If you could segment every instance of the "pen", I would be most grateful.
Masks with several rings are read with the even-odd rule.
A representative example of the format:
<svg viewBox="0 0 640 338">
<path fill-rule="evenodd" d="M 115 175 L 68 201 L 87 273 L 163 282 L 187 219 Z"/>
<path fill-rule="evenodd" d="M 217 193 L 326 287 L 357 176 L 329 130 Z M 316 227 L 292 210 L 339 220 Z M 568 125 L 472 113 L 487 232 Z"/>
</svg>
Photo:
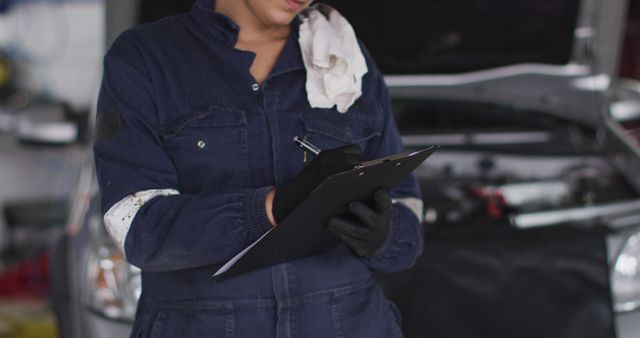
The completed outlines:
<svg viewBox="0 0 640 338">
<path fill-rule="evenodd" d="M 315 155 L 319 154 L 321 150 L 317 147 L 306 140 L 306 139 L 295 136 L 293 140 L 299 146 L 304 149 L 309 151 Z"/>
</svg>

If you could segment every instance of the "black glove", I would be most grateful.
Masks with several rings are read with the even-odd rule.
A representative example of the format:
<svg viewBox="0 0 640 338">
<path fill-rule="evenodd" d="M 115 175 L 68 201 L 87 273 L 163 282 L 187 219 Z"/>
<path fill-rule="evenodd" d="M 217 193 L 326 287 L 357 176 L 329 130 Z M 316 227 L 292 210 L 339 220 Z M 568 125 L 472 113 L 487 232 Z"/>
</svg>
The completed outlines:
<svg viewBox="0 0 640 338">
<path fill-rule="evenodd" d="M 360 201 L 354 201 L 349 204 L 349 210 L 357 219 L 356 221 L 343 217 L 334 217 L 330 219 L 327 224 L 327 229 L 330 233 L 344 241 L 356 254 L 362 257 L 372 256 L 383 246 L 389 234 L 389 230 L 392 212 L 392 202 L 388 192 L 384 189 L 378 189 L 373 196 L 375 204 L 375 210 Z"/>
<path fill-rule="evenodd" d="M 311 160 L 293 180 L 276 187 L 272 212 L 277 222 L 282 220 L 321 183 L 328 177 L 335 174 L 352 169 L 355 165 L 365 161 L 360 146 L 353 144 L 333 149 L 324 150 Z"/>
</svg>

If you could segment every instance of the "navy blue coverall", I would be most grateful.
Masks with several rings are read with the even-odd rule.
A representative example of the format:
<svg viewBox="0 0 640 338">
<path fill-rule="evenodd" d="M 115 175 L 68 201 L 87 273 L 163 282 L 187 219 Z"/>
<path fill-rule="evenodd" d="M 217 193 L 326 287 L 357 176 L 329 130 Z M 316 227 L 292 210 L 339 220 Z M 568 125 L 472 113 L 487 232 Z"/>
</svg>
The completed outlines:
<svg viewBox="0 0 640 338">
<path fill-rule="evenodd" d="M 365 50 L 369 71 L 363 79 L 363 95 L 344 115 L 333 109 L 310 108 L 305 91 L 306 74 L 297 40 L 300 21 L 295 19 L 287 42 L 272 71 L 261 87 L 249 73 L 254 53 L 234 49 L 239 27 L 228 18 L 212 10 L 212 1 L 198 0 L 191 12 L 128 30 L 117 39 L 104 59 L 104 76 L 98 104 L 98 120 L 117 120 L 108 136 L 96 141 L 94 148 L 103 212 L 128 195 L 150 189 L 176 189 L 180 194 L 153 198 L 140 209 L 127 232 L 124 247 L 126 260 L 142 269 L 143 289 L 131 337 L 401 337 L 398 314 L 372 278 L 372 270 L 394 271 L 410 267 L 422 250 L 422 228 L 416 215 L 401 203 L 394 204 L 389 236 L 383 247 L 371 257 L 359 258 L 342 243 L 323 254 L 265 268 L 216 284 L 210 276 L 224 263 L 271 228 L 265 210 L 265 195 L 275 185 L 291 180 L 304 166 L 303 151 L 292 142 L 294 136 L 304 136 L 324 150 L 354 143 L 362 146 L 365 157 L 374 158 L 403 151 L 390 108 L 389 96 L 381 74 Z M 421 197 L 415 178 L 411 175 L 389 193 L 394 198 Z"/>
</svg>

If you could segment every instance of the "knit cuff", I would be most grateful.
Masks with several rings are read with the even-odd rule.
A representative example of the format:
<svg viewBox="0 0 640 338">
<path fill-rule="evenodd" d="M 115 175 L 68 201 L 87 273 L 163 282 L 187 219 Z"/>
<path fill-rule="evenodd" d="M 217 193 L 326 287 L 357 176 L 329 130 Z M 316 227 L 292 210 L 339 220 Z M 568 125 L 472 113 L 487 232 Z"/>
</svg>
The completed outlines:
<svg viewBox="0 0 640 338">
<path fill-rule="evenodd" d="M 272 228 L 271 224 L 266 213 L 265 202 L 267 194 L 274 188 L 272 187 L 267 187 L 263 188 L 260 188 L 248 194 L 244 203 L 243 219 L 244 219 L 248 234 L 251 243 L 255 241 Z"/>
</svg>

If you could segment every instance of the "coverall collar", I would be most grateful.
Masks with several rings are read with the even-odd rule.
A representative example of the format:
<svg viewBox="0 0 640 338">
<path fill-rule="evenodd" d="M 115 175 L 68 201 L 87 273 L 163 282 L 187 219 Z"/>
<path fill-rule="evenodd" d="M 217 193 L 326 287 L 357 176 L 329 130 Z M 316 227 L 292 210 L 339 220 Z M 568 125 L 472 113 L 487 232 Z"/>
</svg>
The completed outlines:
<svg viewBox="0 0 640 338">
<path fill-rule="evenodd" d="M 214 35 L 224 43 L 229 45 L 234 46 L 237 41 L 239 32 L 239 27 L 232 19 L 225 15 L 215 11 L 215 0 L 196 0 L 192 9 L 192 13 L 200 24 L 207 27 Z M 296 41 L 298 34 L 298 30 L 302 20 L 297 14 L 293 20 L 291 26 L 291 34 L 295 33 Z"/>
<path fill-rule="evenodd" d="M 198 24 L 213 35 L 217 39 L 224 44 L 231 47 L 235 46 L 238 38 L 239 30 L 239 26 L 227 16 L 215 11 L 215 0 L 196 0 L 192 8 L 191 12 Z"/>
<path fill-rule="evenodd" d="M 239 31 L 239 27 L 232 19 L 225 15 L 215 11 L 215 0 L 196 0 L 192 10 L 192 14 L 199 25 L 208 32 L 216 39 L 226 46 L 233 48 L 237 42 Z M 290 72 L 299 70 L 304 68 L 304 64 L 302 60 L 302 54 L 298 42 L 299 30 L 302 20 L 299 16 L 295 16 L 291 24 L 291 31 L 287 41 L 276 63 L 269 76 L 269 78 Z M 249 66 L 252 62 L 252 58 L 249 63 Z M 254 53 L 246 52 L 252 55 Z"/>
</svg>

